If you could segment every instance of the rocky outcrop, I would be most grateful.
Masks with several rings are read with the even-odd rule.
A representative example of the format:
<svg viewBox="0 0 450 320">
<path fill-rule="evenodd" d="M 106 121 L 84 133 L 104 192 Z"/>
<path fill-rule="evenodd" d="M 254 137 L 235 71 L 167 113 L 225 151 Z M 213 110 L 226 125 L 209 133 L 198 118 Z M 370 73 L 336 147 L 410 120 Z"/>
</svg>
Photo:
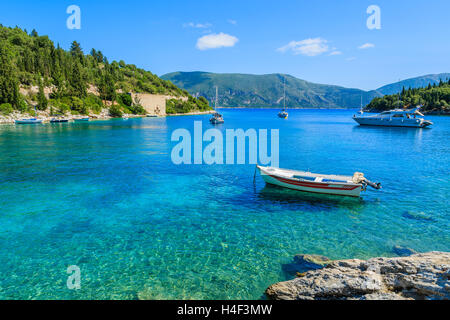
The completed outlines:
<svg viewBox="0 0 450 320">
<path fill-rule="evenodd" d="M 438 300 L 450 298 L 450 253 L 444 252 L 431 252 L 416 254 L 406 257 L 384 258 L 374 258 L 366 261 L 357 259 L 347 260 L 339 260 L 331 262 L 323 269 L 309 271 L 292 280 L 274 284 L 266 290 L 267 296 L 272 299 L 289 300 L 315 300 L 328 299 L 363 300 L 380 300 L 429 299 Z"/>
<path fill-rule="evenodd" d="M 395 245 L 392 250 L 396 255 L 404 257 L 413 255 L 419 253 L 413 249 L 410 248 L 397 245 Z"/>
<path fill-rule="evenodd" d="M 294 257 L 293 261 L 294 262 L 282 265 L 282 269 L 286 274 L 291 275 L 295 275 L 299 273 L 303 273 L 307 271 L 313 270 L 320 269 L 324 267 L 333 261 L 328 258 L 320 255 L 304 254 L 299 254 Z"/>
</svg>

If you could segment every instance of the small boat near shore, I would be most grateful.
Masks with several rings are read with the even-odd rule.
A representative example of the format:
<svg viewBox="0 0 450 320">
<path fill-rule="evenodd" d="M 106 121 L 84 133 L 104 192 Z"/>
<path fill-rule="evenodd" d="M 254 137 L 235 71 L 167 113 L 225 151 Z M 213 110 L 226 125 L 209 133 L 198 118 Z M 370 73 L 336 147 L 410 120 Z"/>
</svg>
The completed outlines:
<svg viewBox="0 0 450 320">
<path fill-rule="evenodd" d="M 257 167 L 264 181 L 269 184 L 305 192 L 355 197 L 359 197 L 361 192 L 366 190 L 367 186 L 371 186 L 375 189 L 381 189 L 381 183 L 374 183 L 366 179 L 363 173 L 356 172 L 353 176 L 332 175 L 324 174 L 317 174 L 309 172 L 284 169 L 269 167 L 258 166 Z"/>
<path fill-rule="evenodd" d="M 68 123 L 69 121 L 69 119 L 61 118 L 54 118 L 50 120 L 50 123 Z"/>
<path fill-rule="evenodd" d="M 36 107 L 34 108 L 35 114 L 35 118 L 22 119 L 16 120 L 15 119 L 15 124 L 39 124 L 43 123 L 43 120 L 37 118 L 38 114 L 37 113 Z"/>
<path fill-rule="evenodd" d="M 284 90 L 283 101 L 284 105 L 282 111 L 281 110 L 278 114 L 278 117 L 283 119 L 287 119 L 289 114 L 288 113 L 286 110 L 286 91 L 285 78 L 284 81 Z"/>
<path fill-rule="evenodd" d="M 214 124 L 220 124 L 224 123 L 224 120 L 222 115 L 218 113 L 217 114 L 216 112 L 210 120 L 211 123 Z"/>
<path fill-rule="evenodd" d="M 280 112 L 279 111 L 278 116 L 280 118 L 287 119 L 288 117 L 288 113 L 284 110 Z"/>
<path fill-rule="evenodd" d="M 86 117 L 82 118 L 74 119 L 75 122 L 85 122 L 90 121 L 90 117 Z"/>
<path fill-rule="evenodd" d="M 216 111 L 210 119 L 210 123 L 214 125 L 219 124 L 223 124 L 224 122 L 223 116 L 219 113 L 217 112 Z M 214 107 L 214 110 L 216 110 L 218 103 L 218 88 L 216 85 L 216 95 Z"/>
<path fill-rule="evenodd" d="M 401 109 L 397 109 L 383 112 L 379 114 L 373 115 L 365 115 L 362 110 L 353 116 L 354 121 L 356 121 L 359 125 L 374 126 L 399 127 L 403 127 L 424 128 L 433 125 L 431 121 L 424 119 L 424 115 L 419 111 L 421 106 L 411 109 L 407 110 Z"/>
<path fill-rule="evenodd" d="M 43 123 L 43 120 L 35 118 L 31 118 L 29 119 L 25 119 L 15 120 L 15 123 L 18 124 L 39 124 Z"/>
</svg>

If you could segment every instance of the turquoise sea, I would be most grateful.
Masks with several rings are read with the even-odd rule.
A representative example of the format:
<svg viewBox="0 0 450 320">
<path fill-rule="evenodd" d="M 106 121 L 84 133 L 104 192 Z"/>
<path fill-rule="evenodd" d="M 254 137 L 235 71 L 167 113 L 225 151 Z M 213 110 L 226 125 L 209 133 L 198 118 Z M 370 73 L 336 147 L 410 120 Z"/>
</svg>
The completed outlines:
<svg viewBox="0 0 450 320">
<path fill-rule="evenodd" d="M 358 127 L 351 118 L 353 110 L 290 110 L 289 120 L 277 119 L 277 110 L 222 110 L 226 121 L 219 129 L 236 128 L 280 129 L 280 167 L 350 175 L 357 171 L 364 172 L 369 179 L 382 182 L 382 191 L 369 190 L 359 199 L 312 195 L 265 186 L 260 176 L 253 185 L 254 165 L 173 165 L 169 156 L 175 144 L 169 140 L 174 129 L 181 128 L 193 129 L 193 121 L 203 121 L 203 128 L 210 128 L 209 116 L 193 116 L 102 121 L 84 123 L 28 126 L 0 125 L 0 299 L 260 299 L 269 284 L 289 278 L 281 268 L 299 253 L 322 254 L 334 259 L 394 256 L 393 246 L 400 245 L 419 251 L 450 251 L 449 167 L 450 161 L 450 117 L 429 117 L 436 124 L 430 129 Z M 75 264 L 81 268 L 81 290 L 68 290 L 66 268 Z"/>
</svg>

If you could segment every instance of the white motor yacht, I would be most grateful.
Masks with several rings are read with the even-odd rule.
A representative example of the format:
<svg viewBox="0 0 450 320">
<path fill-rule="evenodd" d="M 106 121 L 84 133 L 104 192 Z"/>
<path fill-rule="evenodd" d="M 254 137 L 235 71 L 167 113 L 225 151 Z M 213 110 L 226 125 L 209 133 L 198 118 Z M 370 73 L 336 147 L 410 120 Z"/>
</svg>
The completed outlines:
<svg viewBox="0 0 450 320">
<path fill-rule="evenodd" d="M 379 114 L 373 115 L 366 115 L 362 110 L 353 116 L 353 118 L 359 125 L 380 126 L 403 127 L 409 127 L 422 128 L 427 127 L 433 124 L 431 121 L 424 119 L 424 115 L 419 112 L 420 106 L 415 108 L 407 110 L 401 109 L 397 109 L 383 112 Z"/>
</svg>

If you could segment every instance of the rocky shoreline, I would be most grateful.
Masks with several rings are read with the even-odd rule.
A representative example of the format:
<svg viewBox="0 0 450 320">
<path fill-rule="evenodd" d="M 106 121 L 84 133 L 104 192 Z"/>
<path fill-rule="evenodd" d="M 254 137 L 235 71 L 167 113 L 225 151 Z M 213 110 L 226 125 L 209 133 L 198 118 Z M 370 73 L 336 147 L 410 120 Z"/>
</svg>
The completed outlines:
<svg viewBox="0 0 450 320">
<path fill-rule="evenodd" d="M 27 118 L 33 118 L 36 116 L 26 113 L 22 113 L 15 111 L 8 115 L 0 115 L 0 124 L 14 124 L 16 120 Z M 109 116 L 109 109 L 104 109 L 98 114 L 89 114 L 88 116 L 93 120 L 109 120 L 113 118 Z M 56 116 L 52 116 L 47 112 L 38 111 L 37 118 L 42 119 L 44 122 L 48 122 L 52 119 Z M 212 114 L 215 112 L 213 111 L 201 111 L 197 112 L 193 112 L 182 114 L 175 114 L 165 115 L 168 116 L 199 115 Z M 81 118 L 86 116 L 78 115 L 66 115 L 63 117 L 69 120 L 73 120 Z M 145 115 L 141 115 L 125 114 L 122 116 L 129 118 L 137 118 L 148 117 Z"/>
<path fill-rule="evenodd" d="M 217 111 L 211 110 L 207 110 L 209 111 L 196 111 L 187 113 L 183 113 L 167 114 L 167 116 L 181 116 L 198 115 L 202 115 L 213 114 Z"/>
<path fill-rule="evenodd" d="M 48 122 L 56 116 L 51 116 L 49 112 L 45 111 L 37 111 L 37 115 L 34 114 L 22 113 L 15 111 L 8 115 L 0 115 L 0 123 L 7 124 L 14 124 L 15 120 L 19 120 L 28 118 L 32 118 L 36 117 L 43 120 L 44 122 Z M 98 114 L 90 114 L 88 115 L 91 119 L 96 120 L 94 119 L 101 120 L 106 120 L 111 119 L 108 109 L 104 109 Z M 69 120 L 73 120 L 81 118 L 86 117 L 85 115 L 76 115 L 69 114 L 62 116 Z M 129 115 L 129 117 L 136 117 L 133 115 Z"/>
<path fill-rule="evenodd" d="M 280 300 L 450 300 L 450 252 L 429 252 L 427 253 L 417 253 L 404 257 L 386 258 L 382 257 L 365 260 L 354 259 L 332 261 L 323 256 L 307 255 L 297 255 L 292 263 L 285 267 L 289 273 L 297 270 L 297 277 L 292 280 L 277 283 L 272 285 L 266 290 L 266 294 L 269 299 Z M 412 253 L 404 250 L 405 254 Z"/>
</svg>

